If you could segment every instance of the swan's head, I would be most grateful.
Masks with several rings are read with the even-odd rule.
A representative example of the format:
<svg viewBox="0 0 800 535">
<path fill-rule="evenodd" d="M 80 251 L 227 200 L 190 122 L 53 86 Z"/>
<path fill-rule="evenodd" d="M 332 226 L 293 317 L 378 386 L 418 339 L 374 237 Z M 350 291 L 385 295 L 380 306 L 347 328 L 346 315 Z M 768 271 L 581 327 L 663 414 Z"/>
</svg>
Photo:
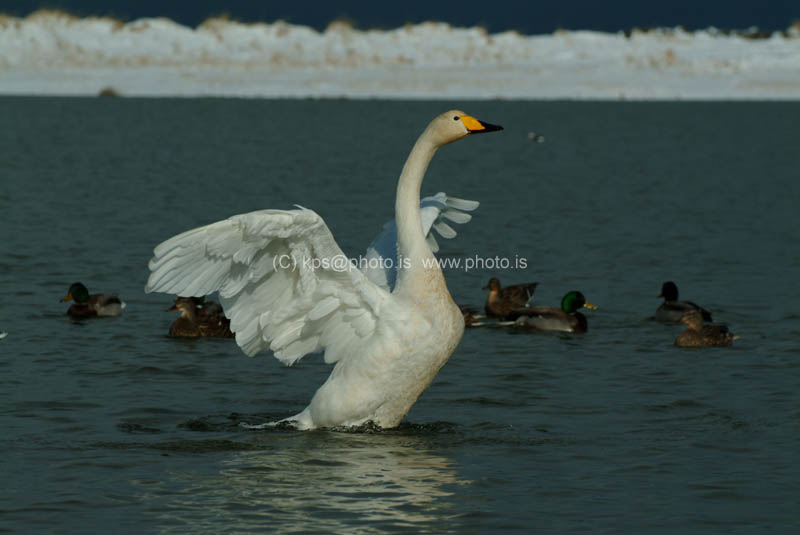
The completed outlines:
<svg viewBox="0 0 800 535">
<path fill-rule="evenodd" d="M 502 126 L 495 125 L 483 122 L 459 110 L 451 110 L 440 115 L 433 120 L 428 127 L 428 131 L 431 136 L 434 143 L 438 146 L 449 144 L 471 134 L 491 132 L 496 131 L 503 130 Z"/>
</svg>

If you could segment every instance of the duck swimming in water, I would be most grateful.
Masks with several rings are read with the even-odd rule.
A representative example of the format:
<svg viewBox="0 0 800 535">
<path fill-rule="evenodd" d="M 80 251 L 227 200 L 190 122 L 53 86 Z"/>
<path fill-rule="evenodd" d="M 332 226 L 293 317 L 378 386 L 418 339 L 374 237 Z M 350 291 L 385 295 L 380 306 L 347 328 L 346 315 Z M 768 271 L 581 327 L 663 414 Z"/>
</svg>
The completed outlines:
<svg viewBox="0 0 800 535">
<path fill-rule="evenodd" d="M 465 327 L 477 327 L 485 325 L 481 320 L 485 319 L 486 316 L 479 314 L 471 307 L 463 305 L 459 305 L 459 308 L 462 312 L 465 324 Z"/>
<path fill-rule="evenodd" d="M 441 270 L 423 232 L 420 209 L 420 189 L 428 165 L 439 148 L 468 136 L 502 129 L 454 109 L 435 118 L 418 138 L 400 174 L 395 199 L 398 257 L 403 259 L 392 291 L 373 282 L 345 256 L 321 216 L 308 209 L 264 210 L 233 216 L 225 220 L 179 234 L 157 246 L 149 266 L 151 273 L 145 290 L 182 295 L 206 295 L 217 291 L 239 345 L 248 356 L 269 349 L 288 366 L 309 353 L 324 351 L 325 362 L 335 365 L 330 375 L 303 411 L 283 421 L 302 429 L 338 426 L 357 426 L 369 422 L 384 428 L 397 427 L 458 346 L 464 332 L 464 316 L 450 295 Z"/>
<path fill-rule="evenodd" d="M 588 323 L 586 317 L 577 310 L 583 308 L 596 309 L 596 306 L 586 301 L 584 295 L 578 291 L 569 291 L 562 299 L 560 308 L 541 306 L 537 306 L 515 310 L 511 315 L 511 319 L 515 319 L 515 325 L 533 328 L 539 330 L 575 332 L 588 332 Z"/>
<path fill-rule="evenodd" d="M 489 290 L 485 305 L 485 311 L 487 316 L 505 319 L 513 319 L 513 312 L 517 309 L 528 306 L 532 298 L 538 283 L 525 283 L 502 287 L 499 279 L 492 277 L 484 288 Z"/>
<path fill-rule="evenodd" d="M 675 324 L 681 323 L 683 314 L 688 311 L 693 310 L 699 311 L 702 315 L 704 320 L 708 322 L 712 321 L 711 313 L 701 307 L 692 301 L 678 301 L 678 289 L 675 283 L 671 281 L 663 282 L 661 293 L 658 297 L 663 297 L 664 301 L 657 309 L 655 316 L 656 320 L 664 323 Z"/>
<path fill-rule="evenodd" d="M 231 338 L 235 336 L 229 329 L 230 321 L 224 315 L 222 308 L 219 304 L 213 301 L 206 301 L 191 297 L 177 297 L 174 305 L 167 310 L 174 311 L 181 311 L 181 316 L 174 321 L 169 330 L 169 336 L 190 338 L 205 337 L 212 337 Z"/>
<path fill-rule="evenodd" d="M 701 312 L 697 310 L 689 310 L 683 314 L 680 323 L 687 325 L 687 329 L 682 332 L 675 340 L 675 345 L 681 347 L 729 347 L 737 337 L 732 334 L 726 325 L 717 324 L 715 325 L 705 325 L 703 316 Z"/>
<path fill-rule="evenodd" d="M 90 294 L 86 286 L 79 282 L 76 282 L 71 285 L 66 296 L 60 299 L 61 302 L 66 302 L 72 300 L 76 302 L 70 306 L 67 312 L 72 318 L 83 318 L 101 316 L 117 316 L 121 314 L 126 305 L 116 294 Z"/>
</svg>

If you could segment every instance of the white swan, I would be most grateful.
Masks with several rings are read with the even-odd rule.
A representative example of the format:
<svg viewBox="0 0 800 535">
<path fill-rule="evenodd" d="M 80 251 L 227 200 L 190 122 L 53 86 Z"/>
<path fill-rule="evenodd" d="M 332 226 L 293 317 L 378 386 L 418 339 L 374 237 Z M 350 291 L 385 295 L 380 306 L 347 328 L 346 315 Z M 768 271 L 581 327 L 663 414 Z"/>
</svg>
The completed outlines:
<svg viewBox="0 0 800 535">
<path fill-rule="evenodd" d="M 463 224 L 469 222 L 473 216 L 464 212 L 476 210 L 480 203 L 476 201 L 468 200 L 449 196 L 442 191 L 435 195 L 423 198 L 420 202 L 420 209 L 422 229 L 431 250 L 435 253 L 440 249 L 433 232 L 435 230 L 442 238 L 449 239 L 456 237 L 457 233 L 445 220 L 456 223 Z M 384 224 L 382 231 L 368 247 L 359 267 L 372 282 L 391 291 L 394 287 L 397 275 L 397 226 L 395 218 Z"/>
<path fill-rule="evenodd" d="M 300 429 L 359 425 L 369 421 L 385 428 L 397 426 L 454 351 L 464 332 L 463 315 L 451 298 L 442 273 L 423 234 L 420 211 L 420 187 L 429 162 L 440 147 L 472 134 L 501 130 L 454 109 L 435 118 L 418 139 L 405 164 L 398 183 L 395 209 L 397 226 L 399 267 L 397 283 L 392 293 L 371 281 L 347 260 L 321 217 L 311 210 L 265 210 L 243 214 L 180 234 L 158 245 L 149 264 L 151 272 L 145 290 L 198 297 L 217 291 L 240 348 L 248 355 L 270 348 L 279 360 L 290 365 L 308 353 L 324 351 L 325 361 L 336 365 L 303 412 L 284 420 L 292 422 Z"/>
</svg>

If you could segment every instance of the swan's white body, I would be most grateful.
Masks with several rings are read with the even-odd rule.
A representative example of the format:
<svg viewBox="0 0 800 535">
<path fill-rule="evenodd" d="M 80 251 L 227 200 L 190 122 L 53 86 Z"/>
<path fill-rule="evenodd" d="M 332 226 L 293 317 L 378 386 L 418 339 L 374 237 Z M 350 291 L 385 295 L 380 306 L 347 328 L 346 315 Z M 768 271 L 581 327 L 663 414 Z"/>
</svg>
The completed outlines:
<svg viewBox="0 0 800 535">
<path fill-rule="evenodd" d="M 457 347 L 465 329 L 462 314 L 450 296 L 443 275 L 423 233 L 420 211 L 420 186 L 429 163 L 438 148 L 474 132 L 498 130 L 459 111 L 450 111 L 434 119 L 415 144 L 398 181 L 396 210 L 399 275 L 393 291 L 375 283 L 346 259 L 323 220 L 313 210 L 264 210 L 240 215 L 175 236 L 155 248 L 146 290 L 198 297 L 217 291 L 238 343 L 246 354 L 253 355 L 269 347 L 283 363 L 291 364 L 306 354 L 324 350 L 326 362 L 336 365 L 305 410 L 288 419 L 301 429 L 357 425 L 370 421 L 382 427 L 396 427 Z"/>
</svg>

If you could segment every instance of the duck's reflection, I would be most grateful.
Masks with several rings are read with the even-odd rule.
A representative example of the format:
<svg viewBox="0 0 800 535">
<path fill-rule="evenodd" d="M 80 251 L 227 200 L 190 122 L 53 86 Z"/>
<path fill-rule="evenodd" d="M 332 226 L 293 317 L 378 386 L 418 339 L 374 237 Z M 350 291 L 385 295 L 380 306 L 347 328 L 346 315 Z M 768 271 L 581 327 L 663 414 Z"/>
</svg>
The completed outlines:
<svg viewBox="0 0 800 535">
<path fill-rule="evenodd" d="M 451 498 L 456 487 L 468 482 L 460 480 L 450 459 L 425 452 L 428 445 L 424 438 L 389 434 L 349 434 L 326 432 L 307 433 L 270 433 L 259 439 L 258 448 L 236 453 L 221 462 L 214 474 L 199 475 L 173 472 L 173 476 L 184 483 L 184 489 L 170 500 L 167 525 L 183 520 L 202 530 L 204 524 L 212 531 L 224 529 L 264 529 L 268 526 L 279 532 L 311 531 L 328 532 L 352 532 L 364 527 L 369 532 L 381 532 L 384 528 L 413 527 L 415 532 L 455 532 L 453 525 L 443 521 L 459 514 Z M 185 514 L 192 518 L 179 518 Z M 208 522 L 196 522 L 202 518 Z"/>
</svg>

